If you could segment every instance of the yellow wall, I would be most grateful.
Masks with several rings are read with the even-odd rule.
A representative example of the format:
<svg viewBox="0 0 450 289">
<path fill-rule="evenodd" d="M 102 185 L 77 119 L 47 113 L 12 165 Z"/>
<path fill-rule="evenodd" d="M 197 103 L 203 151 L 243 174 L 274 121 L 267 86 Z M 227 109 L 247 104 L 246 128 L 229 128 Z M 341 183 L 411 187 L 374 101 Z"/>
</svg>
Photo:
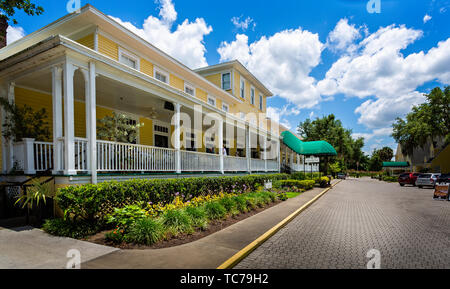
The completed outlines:
<svg viewBox="0 0 450 289">
<path fill-rule="evenodd" d="M 148 61 L 144 59 L 141 59 L 140 64 L 140 68 L 141 72 L 142 72 L 152 77 L 153 77 L 154 70 L 153 72 L 154 67 L 153 64 Z"/>
<path fill-rule="evenodd" d="M 435 169 L 439 168 L 441 173 L 450 173 L 450 145 L 447 145 L 446 148 L 444 148 L 432 162 L 432 168 Z"/>
<path fill-rule="evenodd" d="M 184 81 L 178 77 L 172 74 L 170 74 L 170 86 L 174 87 L 180 90 L 184 91 Z"/>
<path fill-rule="evenodd" d="M 217 86 L 221 88 L 222 87 L 221 82 L 221 74 L 219 73 L 220 74 L 215 74 L 206 76 L 205 78 Z"/>
<path fill-rule="evenodd" d="M 207 102 L 207 93 L 204 91 L 198 88 L 196 90 L 196 97 L 205 102 Z"/>
<path fill-rule="evenodd" d="M 113 41 L 99 34 L 98 37 L 98 51 L 103 54 L 117 61 L 118 59 L 118 45 Z"/>
<path fill-rule="evenodd" d="M 94 39 L 94 34 L 91 34 L 77 40 L 77 42 L 90 48 L 90 49 L 94 49 L 95 48 Z"/>
<path fill-rule="evenodd" d="M 144 145 L 153 146 L 153 123 L 151 119 L 141 117 L 139 121 L 143 126 L 140 127 L 140 144 Z"/>
</svg>

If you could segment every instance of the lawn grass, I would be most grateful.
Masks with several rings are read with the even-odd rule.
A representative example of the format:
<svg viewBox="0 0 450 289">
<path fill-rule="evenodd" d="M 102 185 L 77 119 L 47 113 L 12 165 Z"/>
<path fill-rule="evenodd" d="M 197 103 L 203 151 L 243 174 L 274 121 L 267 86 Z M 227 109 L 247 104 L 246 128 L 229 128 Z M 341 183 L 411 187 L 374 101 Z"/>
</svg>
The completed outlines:
<svg viewBox="0 0 450 289">
<path fill-rule="evenodd" d="M 300 192 L 287 192 L 286 194 L 288 199 L 297 197 L 298 196 L 302 193 Z"/>
</svg>

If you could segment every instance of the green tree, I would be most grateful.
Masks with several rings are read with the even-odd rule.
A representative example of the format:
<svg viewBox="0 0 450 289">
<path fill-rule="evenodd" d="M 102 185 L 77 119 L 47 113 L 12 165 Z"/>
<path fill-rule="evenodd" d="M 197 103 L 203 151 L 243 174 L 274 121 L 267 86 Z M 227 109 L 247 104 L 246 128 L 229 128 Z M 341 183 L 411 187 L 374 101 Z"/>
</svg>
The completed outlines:
<svg viewBox="0 0 450 289">
<path fill-rule="evenodd" d="M 4 98 L 0 98 L 0 104 L 4 109 L 6 113 L 3 135 L 7 140 L 11 140 L 14 142 L 20 141 L 24 138 L 33 138 L 41 141 L 48 140 L 51 136 L 48 121 L 47 123 L 48 116 L 46 111 L 44 108 L 36 111 L 27 105 L 21 106 L 17 106 L 16 104 L 12 104 Z"/>
<path fill-rule="evenodd" d="M 0 44 L 6 45 L 6 34 L 8 26 L 8 21 L 12 21 L 13 24 L 18 24 L 18 21 L 14 17 L 15 13 L 20 10 L 27 14 L 31 16 L 43 14 L 44 10 L 42 7 L 32 3 L 30 0 L 0 0 Z"/>
<path fill-rule="evenodd" d="M 333 114 L 312 120 L 307 119 L 299 124 L 297 131 L 304 140 L 305 141 L 313 141 L 324 140 L 331 144 L 336 150 L 338 154 L 337 158 L 331 158 L 331 163 L 337 159 L 342 161 L 344 167 L 349 168 L 356 169 L 358 163 L 362 158 L 364 154 L 361 149 L 364 147 L 364 138 L 352 139 L 352 130 L 344 128 L 341 121 L 337 119 Z"/>
<path fill-rule="evenodd" d="M 429 94 L 426 94 L 426 102 L 420 105 L 413 107 L 411 112 L 407 114 L 405 119 L 397 118 L 395 123 L 393 125 L 393 132 L 392 137 L 401 145 L 403 154 L 411 156 L 415 148 L 425 146 L 428 141 L 433 141 L 440 137 L 444 138 L 446 143 L 450 143 L 450 87 L 446 86 L 443 92 L 439 87 L 434 88 Z"/>
<path fill-rule="evenodd" d="M 130 119 L 130 118 L 123 114 L 113 112 L 112 116 L 106 116 L 102 119 L 98 121 L 97 135 L 99 139 L 116 142 L 129 143 L 135 143 L 137 139 L 138 129 L 144 124 L 134 124 Z"/>
<path fill-rule="evenodd" d="M 372 171 L 381 171 L 382 169 L 382 162 L 379 155 L 374 151 L 374 153 L 373 153 L 369 163 L 369 170 Z"/>
<path fill-rule="evenodd" d="M 373 151 L 375 152 L 373 153 L 378 155 L 381 162 L 386 162 L 391 161 L 394 155 L 393 150 L 389 147 L 384 147 L 381 149 Z"/>
</svg>

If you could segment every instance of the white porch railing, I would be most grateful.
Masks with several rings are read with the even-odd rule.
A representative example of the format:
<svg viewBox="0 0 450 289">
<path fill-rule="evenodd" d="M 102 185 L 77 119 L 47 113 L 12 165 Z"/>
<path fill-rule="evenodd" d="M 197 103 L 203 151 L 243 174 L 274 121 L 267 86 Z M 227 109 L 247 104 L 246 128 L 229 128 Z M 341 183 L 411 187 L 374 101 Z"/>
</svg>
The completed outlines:
<svg viewBox="0 0 450 289">
<path fill-rule="evenodd" d="M 268 171 L 277 171 L 279 170 L 279 166 L 277 161 L 272 160 L 268 160 L 267 163 L 267 167 Z"/>
<path fill-rule="evenodd" d="M 34 166 L 36 171 L 45 171 L 50 170 L 52 169 L 54 164 L 53 161 L 53 156 L 54 152 L 53 143 L 49 142 L 41 142 L 38 141 L 34 142 Z"/>
<path fill-rule="evenodd" d="M 97 170 L 102 172 L 123 171 L 137 171 L 141 172 L 148 171 L 175 171 L 175 150 L 170 149 L 131 144 L 118 143 L 106 141 L 97 141 Z"/>
<path fill-rule="evenodd" d="M 251 159 L 251 171 L 265 171 L 265 160 L 257 159 Z"/>
<path fill-rule="evenodd" d="M 224 156 L 224 171 L 232 171 L 236 172 L 241 171 L 247 171 L 247 158 L 240 157 Z"/>
<path fill-rule="evenodd" d="M 97 141 L 97 171 L 102 172 L 176 172 L 176 150 L 149 146 L 102 141 Z M 52 142 L 39 142 L 32 139 L 27 139 L 13 144 L 13 155 L 17 170 L 22 170 L 27 174 L 33 174 L 40 171 L 54 170 L 55 151 L 60 150 L 58 171 L 65 171 L 64 152 L 64 139 L 60 138 L 56 148 Z M 181 171 L 186 172 L 220 172 L 220 155 L 198 152 L 180 151 Z M 89 147 L 87 139 L 75 138 L 74 143 L 74 163 L 76 172 L 89 172 Z M 229 156 L 223 156 L 223 171 L 228 172 L 248 171 L 248 158 Z M 251 159 L 250 163 L 252 172 L 278 171 L 278 162 L 274 160 Z M 294 168 L 294 170 L 303 170 L 303 166 Z M 318 167 L 313 166 L 313 172 L 318 171 Z M 308 165 L 307 172 L 312 171 Z"/>
<path fill-rule="evenodd" d="M 199 152 L 181 151 L 181 167 L 182 171 L 194 171 L 192 172 L 199 171 L 220 171 L 220 156 L 216 154 L 202 153 Z"/>
</svg>

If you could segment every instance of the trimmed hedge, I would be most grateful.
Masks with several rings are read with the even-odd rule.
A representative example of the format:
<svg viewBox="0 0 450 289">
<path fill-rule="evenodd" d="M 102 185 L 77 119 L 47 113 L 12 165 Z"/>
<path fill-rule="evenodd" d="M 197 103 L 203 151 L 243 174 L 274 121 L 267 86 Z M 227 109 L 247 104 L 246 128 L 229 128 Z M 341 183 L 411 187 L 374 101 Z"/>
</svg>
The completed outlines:
<svg viewBox="0 0 450 289">
<path fill-rule="evenodd" d="M 315 181 L 313 180 L 280 180 L 279 182 L 282 188 L 283 187 L 296 187 L 302 189 L 308 190 L 313 188 L 315 184 Z"/>
<path fill-rule="evenodd" d="M 253 191 L 264 184 L 265 180 L 284 180 L 288 178 L 288 174 L 269 174 L 267 175 L 255 175 L 228 177 L 206 177 L 171 179 L 138 179 L 121 182 L 114 181 L 101 183 L 94 185 L 90 184 L 79 186 L 72 186 L 60 189 L 56 196 L 56 201 L 66 216 L 76 220 L 78 219 L 91 220 L 103 220 L 106 215 L 115 209 L 140 202 L 150 203 L 171 203 L 177 195 L 181 196 L 186 201 L 198 196 L 215 195 L 221 192 L 228 193 L 241 193 L 247 191 Z"/>
</svg>

